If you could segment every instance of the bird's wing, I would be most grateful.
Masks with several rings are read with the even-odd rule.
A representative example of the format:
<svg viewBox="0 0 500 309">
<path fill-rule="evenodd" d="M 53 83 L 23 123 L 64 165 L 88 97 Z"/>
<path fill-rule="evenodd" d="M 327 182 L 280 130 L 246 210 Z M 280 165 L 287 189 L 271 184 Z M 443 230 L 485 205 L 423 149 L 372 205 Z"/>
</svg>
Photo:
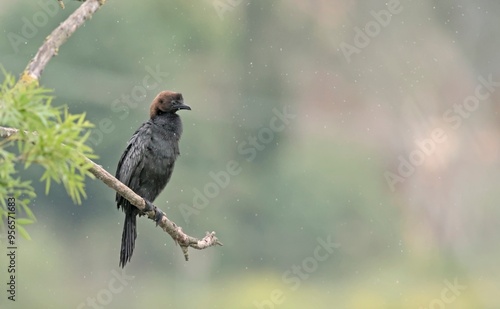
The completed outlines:
<svg viewBox="0 0 500 309">
<path fill-rule="evenodd" d="M 136 131 L 129 141 L 127 147 L 123 153 L 119 161 L 116 174 L 116 178 L 133 190 L 136 191 L 139 187 L 139 176 L 143 168 L 144 163 L 143 159 L 151 140 L 151 124 L 147 121 Z M 116 196 L 117 206 L 123 203 L 124 198 L 117 193 Z"/>
</svg>

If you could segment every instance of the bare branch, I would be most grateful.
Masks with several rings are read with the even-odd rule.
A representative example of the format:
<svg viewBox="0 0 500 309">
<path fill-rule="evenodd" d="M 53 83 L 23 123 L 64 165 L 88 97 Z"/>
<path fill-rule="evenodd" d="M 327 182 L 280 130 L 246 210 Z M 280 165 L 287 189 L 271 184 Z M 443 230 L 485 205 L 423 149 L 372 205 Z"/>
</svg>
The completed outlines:
<svg viewBox="0 0 500 309">
<path fill-rule="evenodd" d="M 86 20 L 91 18 L 94 13 L 104 4 L 105 0 L 87 0 L 48 36 L 34 57 L 29 63 L 22 75 L 20 79 L 24 82 L 31 82 L 38 81 L 45 67 L 53 56 L 57 55 L 59 47 L 66 42 L 66 41 Z"/>
<path fill-rule="evenodd" d="M 191 247 L 199 250 L 218 245 L 222 246 L 223 244 L 219 241 L 215 235 L 215 232 L 207 232 L 205 236 L 201 239 L 190 236 L 183 232 L 182 228 L 168 218 L 162 210 L 155 206 L 154 210 L 146 212 L 147 217 L 154 221 L 160 214 L 162 219 L 158 221 L 158 225 L 167 233 L 172 237 L 175 242 L 179 244 L 187 261 L 189 259 L 188 252 L 188 248 Z M 86 161 L 92 165 L 89 171 L 98 179 L 114 190 L 126 199 L 133 205 L 143 212 L 146 207 L 144 199 L 138 195 L 132 190 L 117 179 L 102 167 L 91 160 L 85 157 Z M 14 128 L 0 127 L 0 137 L 5 138 L 16 134 L 20 131 Z"/>
<path fill-rule="evenodd" d="M 18 130 L 16 129 L 5 127 L 0 127 L 0 137 L 3 138 L 7 138 L 13 135 L 18 133 Z"/>
</svg>

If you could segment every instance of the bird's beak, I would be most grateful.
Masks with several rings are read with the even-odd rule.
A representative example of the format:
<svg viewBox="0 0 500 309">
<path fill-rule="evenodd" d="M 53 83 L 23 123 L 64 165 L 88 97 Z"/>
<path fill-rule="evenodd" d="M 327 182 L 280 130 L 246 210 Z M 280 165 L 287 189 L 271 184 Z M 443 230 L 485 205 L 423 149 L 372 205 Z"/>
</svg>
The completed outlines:
<svg viewBox="0 0 500 309">
<path fill-rule="evenodd" d="M 182 103 L 181 103 L 177 106 L 178 110 L 191 110 L 191 107 Z"/>
</svg>

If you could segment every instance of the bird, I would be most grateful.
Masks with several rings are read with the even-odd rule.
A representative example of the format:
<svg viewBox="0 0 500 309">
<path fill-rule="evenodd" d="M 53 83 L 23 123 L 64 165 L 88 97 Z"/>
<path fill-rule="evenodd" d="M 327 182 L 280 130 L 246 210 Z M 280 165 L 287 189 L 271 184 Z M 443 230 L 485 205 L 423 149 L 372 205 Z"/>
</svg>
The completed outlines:
<svg viewBox="0 0 500 309">
<path fill-rule="evenodd" d="M 191 110 L 191 106 L 184 104 L 183 94 L 170 91 L 161 91 L 150 104 L 150 118 L 138 128 L 128 142 L 126 148 L 121 156 L 117 167 L 116 178 L 144 199 L 147 206 L 151 206 L 154 201 L 170 180 L 177 157 L 180 155 L 179 142 L 183 130 L 181 119 L 176 112 L 180 110 Z M 119 266 L 123 268 L 131 260 L 137 235 L 136 222 L 136 216 L 145 214 L 118 193 L 116 197 L 117 208 L 121 208 L 125 214 L 125 218 L 122 235 Z"/>
</svg>

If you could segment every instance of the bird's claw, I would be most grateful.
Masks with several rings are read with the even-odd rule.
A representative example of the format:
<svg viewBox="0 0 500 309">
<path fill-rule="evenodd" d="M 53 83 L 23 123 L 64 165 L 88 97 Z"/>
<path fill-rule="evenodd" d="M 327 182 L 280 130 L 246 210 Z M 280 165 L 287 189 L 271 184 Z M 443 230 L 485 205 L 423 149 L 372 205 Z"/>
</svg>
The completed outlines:
<svg viewBox="0 0 500 309">
<path fill-rule="evenodd" d="M 156 208 L 151 202 L 145 199 L 143 199 L 145 203 L 145 208 L 143 210 L 144 213 L 146 213 L 150 211 L 154 211 Z"/>
<path fill-rule="evenodd" d="M 151 211 L 155 211 L 154 220 L 156 222 L 156 226 L 158 226 L 161 221 L 163 217 L 163 212 L 148 200 L 144 199 L 145 205 L 145 207 L 142 212 L 143 215 Z"/>
<path fill-rule="evenodd" d="M 155 216 L 154 220 L 156 223 L 156 225 L 157 227 L 162 220 L 163 216 L 163 212 L 157 208 L 155 206 Z"/>
</svg>

